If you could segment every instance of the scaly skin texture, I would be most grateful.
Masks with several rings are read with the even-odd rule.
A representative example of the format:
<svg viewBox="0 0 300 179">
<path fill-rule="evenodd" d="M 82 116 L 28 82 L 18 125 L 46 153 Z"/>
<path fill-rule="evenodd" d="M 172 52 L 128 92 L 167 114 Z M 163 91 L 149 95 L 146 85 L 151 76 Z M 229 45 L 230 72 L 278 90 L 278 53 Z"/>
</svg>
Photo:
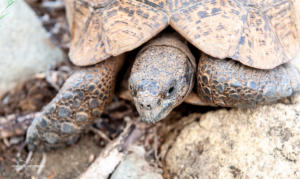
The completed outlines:
<svg viewBox="0 0 300 179">
<path fill-rule="evenodd" d="M 70 56 L 74 64 L 83 66 L 97 63 L 104 60 L 110 56 L 115 56 L 134 49 L 151 39 L 169 25 L 185 38 L 189 42 L 205 53 L 221 59 L 228 57 L 249 66 L 261 69 L 272 69 L 279 65 L 287 62 L 293 59 L 296 55 L 299 49 L 300 45 L 299 29 L 296 28 L 295 9 L 294 0 L 259 0 L 255 1 L 235 0 L 159 0 L 95 0 L 91 1 L 83 0 L 67 0 L 68 9 L 69 24 L 72 24 L 72 42 L 70 50 Z"/>
<path fill-rule="evenodd" d="M 32 150 L 37 146 L 44 148 L 55 148 L 74 143 L 77 139 L 82 130 L 92 123 L 94 119 L 100 116 L 106 106 L 111 100 L 114 89 L 116 77 L 121 65 L 122 65 L 124 56 L 122 55 L 107 60 L 92 67 L 88 67 L 75 72 L 74 74 L 69 77 L 57 95 L 48 105 L 43 108 L 41 115 L 35 118 L 28 130 L 26 140 L 29 149 Z"/>
<path fill-rule="evenodd" d="M 294 93 L 300 91 L 300 75 L 298 70 L 290 64 L 283 64 L 271 70 L 264 70 L 248 67 L 229 59 L 216 59 L 207 55 L 203 54 L 202 55 L 199 61 L 197 75 L 197 88 L 198 94 L 202 102 L 207 105 L 233 107 L 252 107 L 261 104 L 269 104 L 290 96 Z"/>
<path fill-rule="evenodd" d="M 162 37 L 158 37 L 147 44 L 139 53 L 133 65 L 129 81 L 129 87 L 136 107 L 142 119 L 148 122 L 156 122 L 167 116 L 172 109 L 182 103 L 184 99 L 188 96 L 193 86 L 191 82 L 193 77 L 190 73 L 194 73 L 188 69 L 193 69 L 193 57 L 187 46 L 182 41 L 178 36 L 174 35 L 163 34 Z M 300 91 L 300 74 L 298 70 L 290 64 L 283 64 L 271 70 L 265 70 L 249 67 L 230 59 L 219 59 L 211 57 L 203 53 L 199 60 L 196 74 L 197 78 L 197 91 L 199 99 L 199 104 L 203 105 L 233 107 L 238 107 L 242 108 L 251 107 L 262 104 L 269 104 L 290 96 L 296 92 Z"/>
<path fill-rule="evenodd" d="M 142 120 L 149 122 L 157 122 L 167 116 L 171 110 L 183 102 L 184 99 L 189 95 L 194 83 L 195 61 L 193 56 L 186 45 L 181 41 L 185 41 L 174 35 L 163 34 L 163 36 L 153 40 L 145 47 L 138 54 L 131 70 L 131 74 L 129 80 L 129 89 L 133 98 L 133 100 Z"/>
</svg>

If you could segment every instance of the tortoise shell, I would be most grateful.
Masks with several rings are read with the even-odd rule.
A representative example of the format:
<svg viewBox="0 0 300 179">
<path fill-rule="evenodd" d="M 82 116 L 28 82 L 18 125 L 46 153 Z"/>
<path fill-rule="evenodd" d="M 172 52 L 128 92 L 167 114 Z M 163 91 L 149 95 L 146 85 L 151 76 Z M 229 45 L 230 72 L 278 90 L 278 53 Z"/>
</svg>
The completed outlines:
<svg viewBox="0 0 300 179">
<path fill-rule="evenodd" d="M 299 49 L 300 43 L 299 30 L 296 26 L 296 21 L 295 4 L 294 0 L 176 0 L 68 0 L 67 4 L 67 8 L 74 8 L 74 14 L 69 15 L 69 23 L 71 27 L 72 35 L 71 46 L 69 54 L 72 62 L 77 65 L 82 66 L 95 64 L 104 60 L 111 56 L 116 56 L 125 52 L 135 49 L 155 36 L 169 25 L 185 38 L 189 42 L 205 53 L 217 58 L 231 58 L 248 66 L 261 69 L 271 69 L 279 65 L 289 61 L 295 57 Z"/>
</svg>

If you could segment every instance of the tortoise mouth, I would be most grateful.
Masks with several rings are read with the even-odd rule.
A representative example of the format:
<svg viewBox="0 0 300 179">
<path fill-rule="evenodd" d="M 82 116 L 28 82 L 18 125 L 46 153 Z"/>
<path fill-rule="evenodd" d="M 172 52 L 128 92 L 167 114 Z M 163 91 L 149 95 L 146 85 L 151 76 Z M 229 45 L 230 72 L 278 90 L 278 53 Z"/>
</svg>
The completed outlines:
<svg viewBox="0 0 300 179">
<path fill-rule="evenodd" d="M 155 123 L 163 119 L 170 113 L 173 108 L 171 103 L 170 103 L 166 106 L 159 109 L 151 110 L 149 110 L 137 109 L 140 115 L 140 119 L 148 123 Z"/>
</svg>

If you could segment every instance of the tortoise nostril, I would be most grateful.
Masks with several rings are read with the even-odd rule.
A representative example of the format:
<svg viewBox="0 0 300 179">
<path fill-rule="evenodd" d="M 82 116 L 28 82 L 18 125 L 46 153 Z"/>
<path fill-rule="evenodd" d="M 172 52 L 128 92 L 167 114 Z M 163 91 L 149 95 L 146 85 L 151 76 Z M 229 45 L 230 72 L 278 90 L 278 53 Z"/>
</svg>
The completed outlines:
<svg viewBox="0 0 300 179">
<path fill-rule="evenodd" d="M 151 110 L 151 108 L 152 110 L 151 105 L 147 105 L 147 109 Z"/>
<path fill-rule="evenodd" d="M 149 104 L 146 105 L 141 103 L 139 105 L 141 109 L 152 110 L 152 106 Z"/>
<path fill-rule="evenodd" d="M 160 106 L 161 105 L 161 101 L 160 98 L 157 102 L 157 105 Z"/>
</svg>

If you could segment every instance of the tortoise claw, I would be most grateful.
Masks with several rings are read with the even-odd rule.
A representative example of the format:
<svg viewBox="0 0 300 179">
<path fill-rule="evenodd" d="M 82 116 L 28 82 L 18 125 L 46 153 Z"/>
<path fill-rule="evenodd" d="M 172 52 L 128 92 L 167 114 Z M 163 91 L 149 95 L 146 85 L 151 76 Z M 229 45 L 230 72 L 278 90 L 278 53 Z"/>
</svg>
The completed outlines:
<svg viewBox="0 0 300 179">
<path fill-rule="evenodd" d="M 65 147 L 66 145 L 70 145 L 75 143 L 79 138 L 80 133 L 80 129 L 69 123 L 67 127 L 65 122 L 60 123 L 54 120 L 49 120 L 45 119 L 45 115 L 43 113 L 42 115 L 35 118 L 30 126 L 27 131 L 26 141 L 28 149 L 28 150 L 32 151 L 38 148 L 42 150 L 48 149 Z"/>
</svg>

